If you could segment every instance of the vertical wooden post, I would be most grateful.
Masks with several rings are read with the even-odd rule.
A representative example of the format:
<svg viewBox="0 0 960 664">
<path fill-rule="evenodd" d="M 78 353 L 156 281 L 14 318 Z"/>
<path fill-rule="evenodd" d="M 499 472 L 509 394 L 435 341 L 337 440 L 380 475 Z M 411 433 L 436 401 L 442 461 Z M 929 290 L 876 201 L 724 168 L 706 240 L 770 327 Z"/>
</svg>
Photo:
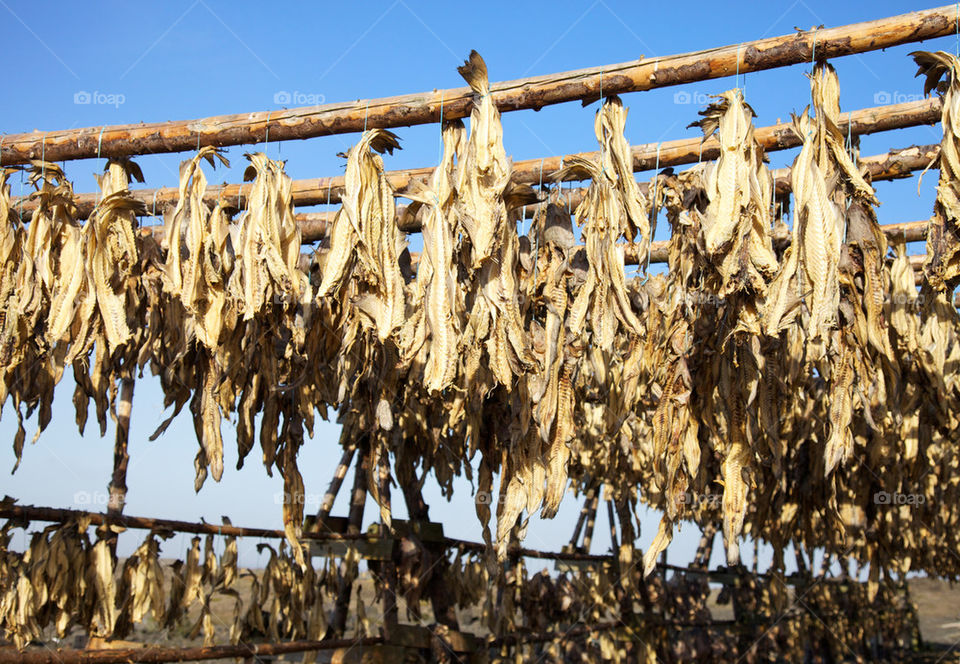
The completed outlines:
<svg viewBox="0 0 960 664">
<path fill-rule="evenodd" d="M 694 559 L 690 567 L 695 567 L 708 569 L 709 565 L 716 534 L 718 531 L 717 525 L 713 522 L 709 522 L 702 528 L 702 533 Z"/>
<path fill-rule="evenodd" d="M 580 535 L 586 522 L 588 514 L 590 510 L 590 504 L 594 499 L 596 492 L 596 485 L 591 483 L 586 493 L 585 500 L 580 512 L 574 531 L 569 544 L 565 549 L 571 552 L 576 550 Z"/>
<path fill-rule="evenodd" d="M 614 551 L 618 550 L 618 540 L 615 515 L 614 514 L 614 504 L 611 498 L 607 497 L 606 499 L 607 513 L 610 531 L 611 540 L 611 544 Z"/>
<path fill-rule="evenodd" d="M 599 488 L 593 492 L 590 498 L 582 548 L 582 552 L 589 553 L 592 541 L 593 532 L 595 527 L 596 515 L 598 510 L 599 492 Z"/>
<path fill-rule="evenodd" d="M 351 463 L 356 450 L 356 444 L 351 444 L 344 451 L 326 493 L 325 494 L 317 515 L 317 522 L 318 526 L 322 526 L 323 521 L 328 517 L 341 487 L 347 471 Z"/>
<path fill-rule="evenodd" d="M 398 613 L 396 596 L 397 580 L 397 568 L 396 559 L 398 552 L 395 539 L 391 554 L 391 558 L 383 563 L 382 567 L 383 581 L 383 637 L 388 643 L 395 631 L 398 623 Z M 379 456 L 378 483 L 380 501 L 385 507 L 387 515 L 391 515 L 391 494 L 389 464 L 389 452 L 384 448 Z M 383 537 L 392 537 L 391 529 L 381 518 L 380 530 Z"/>
<path fill-rule="evenodd" d="M 455 607 L 451 600 L 451 595 L 444 586 L 443 579 L 448 563 L 445 557 L 446 549 L 441 546 L 425 544 L 426 552 L 433 557 L 429 577 L 426 581 L 426 593 L 430 599 L 435 621 L 455 631 L 459 631 L 459 625 Z M 413 482 L 402 486 L 405 501 L 411 521 L 429 521 L 429 508 L 423 499 L 421 487 Z"/>
<path fill-rule="evenodd" d="M 369 438 L 365 435 L 356 443 L 359 452 L 355 467 L 355 474 L 351 498 L 347 532 L 355 535 L 361 531 L 363 515 L 367 494 L 367 474 L 369 466 Z M 333 612 L 325 638 L 335 638 L 344 635 L 354 579 L 354 574 L 351 564 L 344 557 L 339 567 L 338 589 Z"/>
<path fill-rule="evenodd" d="M 129 462 L 129 456 L 128 447 L 130 422 L 135 381 L 133 376 L 121 378 L 120 395 L 119 402 L 117 406 L 116 431 L 114 450 L 113 470 L 108 488 L 109 495 L 107 509 L 107 514 L 114 517 L 122 515 L 127 493 L 126 475 Z M 105 526 L 101 528 L 100 535 L 108 540 L 111 550 L 115 555 L 117 543 L 117 535 Z"/>
</svg>

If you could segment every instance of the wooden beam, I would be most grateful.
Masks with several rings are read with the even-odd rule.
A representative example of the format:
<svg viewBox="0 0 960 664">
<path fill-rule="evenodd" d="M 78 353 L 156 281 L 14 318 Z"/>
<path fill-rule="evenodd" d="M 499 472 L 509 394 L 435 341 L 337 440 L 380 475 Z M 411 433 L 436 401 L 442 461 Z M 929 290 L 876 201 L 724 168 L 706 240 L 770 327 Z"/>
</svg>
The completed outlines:
<svg viewBox="0 0 960 664">
<path fill-rule="evenodd" d="M 204 119 L 96 127 L 7 135 L 0 146 L 0 165 L 12 165 L 43 157 L 50 161 L 186 151 L 207 145 L 222 146 L 257 143 L 269 139 L 279 141 L 355 132 L 368 128 L 407 126 L 432 123 L 442 120 L 469 116 L 474 97 L 468 88 L 461 87 L 392 97 L 261 112 L 216 116 Z M 955 34 L 957 6 L 952 5 L 837 27 L 800 32 L 677 55 L 638 60 L 496 83 L 491 86 L 492 99 L 501 112 L 539 108 L 575 100 L 595 100 L 601 96 L 660 88 L 810 62 L 814 55 L 825 59 L 883 49 L 887 47 Z"/>
<path fill-rule="evenodd" d="M 127 528 L 150 530 L 167 530 L 178 532 L 229 536 L 271 538 L 285 538 L 284 530 L 197 523 L 168 519 L 108 514 L 86 511 L 34 506 L 13 505 L 0 505 L 0 518 L 18 519 L 28 521 L 65 522 L 71 519 L 86 518 L 94 526 L 113 524 Z M 301 539 L 330 540 L 360 540 L 368 538 L 365 534 L 358 533 L 304 532 Z"/>
<path fill-rule="evenodd" d="M 121 379 L 120 398 L 117 408 L 113 469 L 108 488 L 109 495 L 107 510 L 107 514 L 116 519 L 121 517 L 126 500 L 127 490 L 126 475 L 129 462 L 129 453 L 128 449 L 130 421 L 135 382 L 135 378 L 131 375 Z M 117 539 L 117 533 L 113 532 L 104 524 L 100 530 L 101 536 L 106 538 L 114 555 L 116 554 Z"/>
<path fill-rule="evenodd" d="M 840 130 L 857 136 L 939 122 L 941 115 L 941 101 L 938 97 L 898 104 L 860 109 L 843 114 L 839 124 Z M 719 156 L 719 143 L 715 136 L 703 142 L 699 135 L 687 138 L 632 146 L 634 172 L 677 166 L 712 160 Z M 512 164 L 511 178 L 515 183 L 532 185 L 550 181 L 557 176 L 564 162 L 572 156 L 593 160 L 599 159 L 598 151 L 517 161 Z M 344 176 L 295 180 L 291 191 L 296 206 L 339 203 L 344 189 Z M 802 143 L 790 123 L 777 122 L 773 125 L 755 128 L 754 135 L 759 144 L 771 152 L 797 147 Z M 178 190 L 175 186 L 156 189 L 138 189 L 131 192 L 134 198 L 143 203 L 149 215 L 177 204 Z M 221 199 L 238 208 L 242 207 L 253 185 L 247 183 L 209 186 L 203 200 L 211 206 Z M 389 171 L 385 175 L 392 188 L 402 196 L 414 179 L 427 181 L 435 169 L 431 167 Z M 75 198 L 79 218 L 87 218 L 101 197 L 99 193 L 80 193 Z M 27 196 L 13 199 L 13 207 L 21 206 L 24 215 L 28 215 L 38 204 Z"/>
<path fill-rule="evenodd" d="M 111 664 L 176 662 L 266 656 L 377 645 L 383 642 L 381 637 L 360 639 L 327 639 L 319 641 L 304 640 L 275 643 L 243 643 L 236 645 L 228 645 L 201 647 L 176 647 L 150 646 L 139 648 L 84 650 L 54 649 L 47 646 L 43 649 L 20 651 L 13 648 L 0 648 L 0 664 Z"/>
<path fill-rule="evenodd" d="M 356 450 L 356 444 L 350 444 L 344 450 L 341 459 L 335 471 L 327 491 L 325 494 L 316 518 L 316 522 L 320 527 L 330 514 L 337 495 L 342 485 L 342 483 Z"/>
<path fill-rule="evenodd" d="M 367 481 L 370 460 L 369 437 L 364 433 L 357 442 L 358 451 L 349 514 L 348 534 L 361 534 L 363 514 L 367 496 Z M 356 563 L 350 563 L 345 556 L 339 566 L 337 595 L 325 638 L 334 638 L 344 635 L 356 569 Z"/>
</svg>

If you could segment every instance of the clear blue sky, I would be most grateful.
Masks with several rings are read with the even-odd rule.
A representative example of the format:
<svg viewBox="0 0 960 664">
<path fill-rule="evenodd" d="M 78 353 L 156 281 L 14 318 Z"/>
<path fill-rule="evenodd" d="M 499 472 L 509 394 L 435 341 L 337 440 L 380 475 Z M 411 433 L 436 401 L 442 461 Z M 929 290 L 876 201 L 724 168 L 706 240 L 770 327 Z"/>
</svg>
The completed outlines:
<svg viewBox="0 0 960 664">
<path fill-rule="evenodd" d="M 455 70 L 472 48 L 484 55 L 493 81 L 702 49 L 788 33 L 822 24 L 829 27 L 935 6 L 886 1 L 866 3 L 816 2 L 633 2 L 521 3 L 352 2 L 330 3 L 179 1 L 161 3 L 0 1 L 3 22 L 7 101 L 0 109 L 0 131 L 5 133 L 181 119 L 399 94 L 464 85 Z M 165 417 L 158 383 L 146 378 L 137 385 L 132 420 L 127 513 L 194 520 L 229 515 L 236 525 L 268 526 L 280 524 L 280 477 L 268 478 L 254 450 L 238 473 L 232 425 L 224 423 L 226 470 L 221 484 L 209 479 L 199 495 L 193 494 L 193 460 L 198 444 L 187 412 L 156 443 L 146 438 Z M 112 463 L 112 429 L 100 440 L 94 422 L 81 440 L 74 425 L 71 378 L 66 376 L 57 392 L 53 422 L 37 444 L 26 448 L 20 470 L 0 484 L 0 490 L 27 504 L 73 506 L 78 492 L 86 492 L 101 510 Z M 955 37 L 834 60 L 840 78 L 844 111 L 915 98 L 923 89 L 907 53 L 917 48 L 955 50 Z M 573 103 L 504 116 L 506 152 L 519 160 L 595 149 L 592 108 Z M 733 78 L 625 95 L 630 110 L 626 137 L 633 144 L 693 136 L 687 127 L 708 96 L 735 86 Z M 808 64 L 740 77 L 761 126 L 801 111 L 809 101 Z M 287 172 L 296 179 L 342 173 L 343 160 L 335 156 L 358 138 L 346 135 L 269 145 L 268 155 L 288 160 Z M 933 204 L 936 172 L 926 177 L 919 198 L 915 179 L 879 184 L 881 223 L 927 218 Z M 337 425 L 325 423 L 303 447 L 300 464 L 308 493 L 322 495 L 339 454 Z M 433 125 L 398 129 L 405 149 L 386 159 L 388 169 L 432 165 L 438 157 L 439 129 Z M 426 493 L 435 520 L 443 520 L 448 535 L 479 539 L 479 530 L 466 482 L 457 500 L 447 505 L 430 486 Z M 539 548 L 558 548 L 569 538 L 578 507 L 569 495 L 555 521 L 533 522 L 526 543 Z M 862 139 L 862 154 L 876 154 L 895 147 L 940 142 L 940 126 L 895 131 Z M 176 185 L 177 165 L 187 154 L 138 157 L 149 187 Z M 93 191 L 102 160 L 69 161 L 65 168 L 77 191 Z M 12 468 L 15 418 L 8 405 L 0 429 L 0 468 Z M 212 183 L 240 181 L 249 145 L 228 150 L 234 168 L 207 174 Z M 671 545 L 670 560 L 683 563 L 692 557 L 698 533 L 688 526 Z M 647 546 L 656 531 L 657 514 L 645 519 L 640 545 Z M 796 156 L 792 151 L 771 154 L 772 166 L 785 166 Z M 121 552 L 132 550 L 143 534 L 121 536 Z M 607 547 L 604 518 L 600 520 L 595 549 Z M 243 563 L 255 563 L 254 540 L 246 540 Z M 166 549 L 181 556 L 186 542 L 177 538 Z M 345 514 L 345 502 L 340 500 L 334 512 Z"/>
</svg>

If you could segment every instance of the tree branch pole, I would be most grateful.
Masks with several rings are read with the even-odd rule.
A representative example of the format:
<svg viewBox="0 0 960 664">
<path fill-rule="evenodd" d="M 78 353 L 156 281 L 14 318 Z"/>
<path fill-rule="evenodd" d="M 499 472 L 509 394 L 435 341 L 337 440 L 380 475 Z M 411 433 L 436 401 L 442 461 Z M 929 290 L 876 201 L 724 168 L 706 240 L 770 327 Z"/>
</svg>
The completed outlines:
<svg viewBox="0 0 960 664">
<path fill-rule="evenodd" d="M 343 452 L 341 459 L 336 468 L 332 479 L 322 501 L 320 508 L 317 515 L 317 521 L 318 527 L 322 527 L 323 521 L 329 516 L 346 474 L 357 448 L 355 444 L 350 444 Z"/>
<path fill-rule="evenodd" d="M 0 147 L 0 163 L 8 166 L 43 157 L 51 161 L 195 150 L 199 146 L 225 146 L 263 142 L 269 128 L 271 140 L 280 141 L 363 131 L 368 128 L 411 126 L 469 116 L 475 98 L 469 88 L 462 87 L 391 97 L 305 107 L 209 117 L 205 119 L 83 128 L 7 135 Z M 810 62 L 814 55 L 827 59 L 955 34 L 957 6 L 952 5 L 837 27 L 800 32 L 704 50 L 500 82 L 491 86 L 491 99 L 501 112 L 540 108 L 574 100 L 594 101 L 602 96 L 684 84 Z"/>
<path fill-rule="evenodd" d="M 0 647 L 0 664 L 120 664 L 135 663 L 156 664 L 170 662 L 196 661 L 246 657 L 253 658 L 256 662 L 258 657 L 375 645 L 382 644 L 383 638 L 376 637 L 361 639 L 327 639 L 320 641 L 305 640 L 276 643 L 225 645 L 201 647 L 170 647 L 152 646 L 141 648 L 132 648 L 101 650 L 57 650 L 50 648 L 39 650 L 18 651 L 12 648 Z"/>
<path fill-rule="evenodd" d="M 397 559 L 399 552 L 395 540 L 390 559 L 384 561 L 379 565 L 382 585 L 382 607 L 383 611 L 382 632 L 384 638 L 388 643 L 395 633 L 398 622 L 397 595 Z M 389 454 L 384 445 L 378 454 L 377 472 L 376 476 L 379 500 L 381 507 L 380 535 L 388 537 L 392 534 L 391 485 L 389 467 Z"/>
<path fill-rule="evenodd" d="M 908 177 L 914 172 L 927 168 L 939 158 L 939 145 L 924 145 L 861 158 L 859 163 L 866 169 L 872 181 L 892 180 Z M 302 213 L 296 215 L 301 229 L 301 240 L 305 245 L 323 240 L 335 213 L 319 213 Z M 649 258 L 650 263 L 667 263 L 669 241 L 656 241 L 651 244 L 649 255 L 640 251 L 640 244 L 623 242 L 625 265 L 636 265 Z M 928 224 L 926 220 L 888 224 L 880 227 L 889 238 L 902 234 L 907 242 L 925 239 Z M 786 196 L 791 190 L 791 168 L 772 170 L 777 196 Z M 398 227 L 407 233 L 420 231 L 420 220 L 404 214 L 406 207 L 401 205 L 397 210 Z M 572 212 L 582 199 L 587 189 L 578 188 L 565 191 L 563 197 Z M 142 233 L 154 233 L 158 241 L 162 241 L 165 228 L 159 225 L 140 229 Z M 547 202 L 525 207 L 526 217 L 533 217 Z M 649 189 L 649 183 L 640 183 L 640 189 L 645 195 Z M 418 254 L 411 254 L 413 263 L 418 261 Z M 309 262 L 309 254 L 301 257 Z"/>
<path fill-rule="evenodd" d="M 582 507 L 569 544 L 565 549 L 571 551 L 577 550 L 578 543 L 581 533 L 586 522 L 589 511 L 589 506 L 596 493 L 597 482 L 591 480 L 586 493 L 584 503 Z"/>
<path fill-rule="evenodd" d="M 107 510 L 107 514 L 115 519 L 121 516 L 125 505 L 127 491 L 126 476 L 129 459 L 128 447 L 130 422 L 135 381 L 132 375 L 121 378 L 120 397 L 117 407 L 116 428 L 114 451 L 113 471 L 108 488 L 109 494 Z M 115 556 L 117 543 L 117 534 L 102 526 L 102 533 L 108 540 L 112 551 Z"/>
<path fill-rule="evenodd" d="M 866 108 L 845 113 L 838 126 L 842 132 L 858 136 L 896 129 L 938 123 L 941 116 L 941 99 L 937 97 L 906 103 Z M 696 136 L 658 143 L 632 146 L 633 172 L 711 161 L 719 156 L 719 142 L 715 136 L 705 140 Z M 516 183 L 533 185 L 554 181 L 564 163 L 574 156 L 594 161 L 600 159 L 600 152 L 594 151 L 516 161 L 511 165 L 511 180 Z M 296 180 L 292 181 L 291 194 L 296 206 L 340 203 L 344 187 L 344 176 Z M 754 139 L 768 152 L 794 148 L 802 144 L 791 123 L 778 122 L 772 125 L 754 128 Z M 149 215 L 176 205 L 179 193 L 176 186 L 154 189 L 136 189 L 131 192 L 133 197 L 144 204 Z M 204 194 L 204 202 L 212 207 L 220 199 L 234 207 L 242 208 L 250 189 L 250 184 L 210 185 Z M 401 197 L 415 179 L 428 181 L 435 167 L 430 166 L 385 172 L 385 177 L 394 191 Z M 101 198 L 98 193 L 82 193 L 74 196 L 79 218 L 87 218 Z M 29 215 L 38 203 L 26 196 L 13 199 L 12 204 Z M 573 181 L 571 175 L 564 181 Z"/>
<path fill-rule="evenodd" d="M 355 472 L 348 521 L 348 534 L 360 535 L 367 494 L 367 480 L 370 460 L 369 437 L 363 434 L 357 442 L 358 453 L 355 466 Z M 344 635 L 355 574 L 355 562 L 351 563 L 345 556 L 339 567 L 339 579 L 336 599 L 326 638 L 332 638 Z"/>
<path fill-rule="evenodd" d="M 0 518 L 18 519 L 28 521 L 32 520 L 63 523 L 73 520 L 87 519 L 92 526 L 99 526 L 105 524 L 117 525 L 122 527 L 146 530 L 167 530 L 176 532 L 244 537 L 273 538 L 286 538 L 283 530 L 188 522 L 178 520 L 109 514 L 66 509 L 8 504 L 0 506 Z M 345 534 L 335 533 L 303 533 L 301 537 L 308 540 L 359 540 L 366 539 L 367 535 L 358 532 Z"/>
<path fill-rule="evenodd" d="M 598 508 L 600 488 L 598 487 L 591 495 L 589 499 L 589 505 L 583 542 L 581 551 L 584 553 L 589 553 L 596 521 L 596 517 Z"/>
<path fill-rule="evenodd" d="M 702 529 L 702 533 L 694 559 L 690 567 L 698 567 L 704 569 L 708 569 L 714 543 L 718 529 L 717 524 L 713 522 L 708 522 Z"/>
<path fill-rule="evenodd" d="M 422 580 L 426 585 L 426 593 L 430 600 L 435 621 L 455 631 L 459 631 L 459 625 L 455 605 L 451 601 L 451 597 L 444 584 L 444 572 L 450 566 L 445 554 L 445 548 L 442 544 L 432 543 L 421 543 L 425 549 L 424 553 L 430 556 L 430 565 L 427 578 Z M 413 483 L 405 483 L 401 486 L 410 521 L 429 522 L 429 507 L 423 498 L 422 490 L 419 484 Z"/>
</svg>

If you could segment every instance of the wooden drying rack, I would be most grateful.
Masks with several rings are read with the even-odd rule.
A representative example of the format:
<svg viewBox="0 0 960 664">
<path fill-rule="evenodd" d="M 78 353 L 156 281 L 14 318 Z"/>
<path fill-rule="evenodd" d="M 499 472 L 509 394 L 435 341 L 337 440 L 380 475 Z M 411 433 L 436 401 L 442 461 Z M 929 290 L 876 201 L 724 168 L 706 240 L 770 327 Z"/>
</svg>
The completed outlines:
<svg viewBox="0 0 960 664">
<path fill-rule="evenodd" d="M 425 124 L 469 116 L 474 99 L 468 88 L 456 88 L 380 99 L 174 122 L 85 128 L 4 136 L 0 142 L 0 165 L 11 166 L 42 158 L 54 161 L 190 151 L 203 146 L 226 146 L 257 143 L 269 136 L 274 141 L 295 140 L 363 130 Z M 501 113 L 578 100 L 588 103 L 609 95 L 702 81 L 808 62 L 815 56 L 827 59 L 956 34 L 957 7 L 952 5 L 835 28 L 811 30 L 707 50 L 492 84 L 491 95 Z M 194 648 L 149 648 L 124 650 L 58 650 L 18 652 L 0 647 L 0 662 L 53 663 L 169 662 L 234 657 L 255 657 L 332 649 L 335 661 L 349 661 L 348 653 L 386 662 L 403 655 L 404 649 L 428 649 L 436 636 L 426 629 L 401 624 L 397 621 L 395 556 L 400 539 L 414 533 L 426 548 L 484 551 L 484 544 L 445 537 L 441 524 L 430 522 L 420 491 L 402 486 L 411 520 L 394 520 L 393 532 L 361 533 L 368 455 L 359 454 L 349 517 L 331 517 L 330 510 L 355 453 L 364 446 L 361 441 L 345 451 L 316 518 L 307 520 L 303 537 L 313 555 L 343 555 L 349 547 L 382 566 L 385 577 L 383 635 L 379 637 Z M 283 531 L 123 515 L 130 410 L 133 394 L 133 377 L 122 378 L 109 507 L 105 514 L 41 507 L 3 505 L 0 517 L 58 522 L 87 517 L 91 524 L 233 536 L 283 538 Z M 841 123 L 841 130 L 857 135 L 938 122 L 941 112 L 938 98 L 849 112 Z M 589 554 L 598 501 L 597 491 L 588 495 L 569 546 L 557 553 L 512 546 L 509 556 L 554 559 L 559 568 L 617 564 L 616 556 Z M 693 163 L 717 157 L 717 140 L 683 139 L 633 147 L 634 171 Z M 434 591 L 429 595 L 439 622 L 447 626 L 446 644 L 459 654 L 521 641 L 548 641 L 561 634 L 516 634 L 485 640 L 458 631 L 451 605 Z M 936 163 L 939 146 L 922 146 L 861 159 L 875 180 L 903 177 Z M 294 181 L 293 200 L 298 207 L 339 202 L 343 177 Z M 529 184 L 548 182 L 562 166 L 563 156 L 515 162 L 513 181 Z M 795 147 L 800 143 L 789 125 L 780 123 L 755 129 L 755 137 L 768 151 Z M 689 568 L 660 563 L 659 570 L 706 577 L 709 581 L 730 584 L 743 577 L 743 570 L 707 570 L 703 560 Z M 321 240 L 332 213 L 298 213 L 304 243 Z M 153 213 L 176 202 L 176 187 L 131 191 Z M 883 227 L 889 235 L 902 234 L 908 242 L 923 239 L 927 222 L 909 222 Z M 209 187 L 207 197 L 242 207 L 243 185 Z M 432 167 L 387 173 L 400 198 L 411 179 L 430 174 Z M 332 626 L 342 634 L 350 588 L 340 587 Z M 572 629 L 561 635 L 569 639 L 604 629 L 624 629 L 623 622 Z M 80 193 L 76 198 L 81 218 L 90 215 L 98 195 Z M 777 196 L 789 192 L 789 171 L 775 171 Z M 652 262 L 666 261 L 665 244 L 655 243 Z M 21 198 L 12 209 L 29 214 L 34 203 Z M 583 189 L 564 191 L 569 205 L 577 204 Z M 785 580 L 794 586 L 809 583 L 810 575 L 796 575 Z M 628 264 L 638 262 L 627 244 L 625 251 Z M 389 502 L 389 483 L 380 492 Z M 400 229 L 413 233 L 420 229 L 413 225 Z M 536 206 L 529 206 L 525 216 L 533 216 Z"/>
</svg>

